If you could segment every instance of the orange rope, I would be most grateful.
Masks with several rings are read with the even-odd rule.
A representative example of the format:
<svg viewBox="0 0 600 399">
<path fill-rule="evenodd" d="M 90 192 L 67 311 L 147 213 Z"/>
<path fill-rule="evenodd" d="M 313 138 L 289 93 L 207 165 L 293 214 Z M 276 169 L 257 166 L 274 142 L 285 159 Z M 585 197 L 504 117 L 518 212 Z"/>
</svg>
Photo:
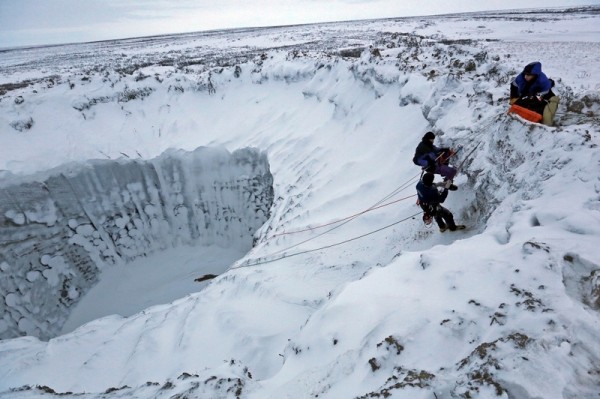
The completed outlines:
<svg viewBox="0 0 600 399">
<path fill-rule="evenodd" d="M 416 194 L 409 196 L 375 207 L 370 208 L 355 214 L 324 224 L 313 227 L 309 227 L 305 229 L 297 230 L 286 232 L 278 233 L 271 236 L 266 239 L 266 242 L 276 237 L 304 232 L 311 231 L 321 228 L 329 226 L 361 215 L 371 211 L 391 205 L 416 196 Z"/>
</svg>

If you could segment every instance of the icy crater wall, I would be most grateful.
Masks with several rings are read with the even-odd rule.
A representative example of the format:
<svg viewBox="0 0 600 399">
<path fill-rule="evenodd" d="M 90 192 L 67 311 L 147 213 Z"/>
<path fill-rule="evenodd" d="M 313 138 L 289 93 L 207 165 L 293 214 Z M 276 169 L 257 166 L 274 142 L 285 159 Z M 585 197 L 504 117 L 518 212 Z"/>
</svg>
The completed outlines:
<svg viewBox="0 0 600 399">
<path fill-rule="evenodd" d="M 5 339 L 25 335 L 48 339 L 57 335 L 74 305 L 98 280 L 102 268 L 183 244 L 233 246 L 250 250 L 254 233 L 267 219 L 273 200 L 272 177 L 266 155 L 254 149 L 244 149 L 230 153 L 223 149 L 201 147 L 192 152 L 171 151 L 149 161 L 92 161 L 85 164 L 58 168 L 41 176 L 21 179 L 0 185 L 0 316 L 0 338 Z"/>
</svg>

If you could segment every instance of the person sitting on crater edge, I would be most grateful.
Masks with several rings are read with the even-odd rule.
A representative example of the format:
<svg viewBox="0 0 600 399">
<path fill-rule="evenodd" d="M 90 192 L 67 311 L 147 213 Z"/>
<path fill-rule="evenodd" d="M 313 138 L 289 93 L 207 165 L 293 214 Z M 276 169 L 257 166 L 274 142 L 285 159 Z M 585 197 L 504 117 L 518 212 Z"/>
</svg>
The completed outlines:
<svg viewBox="0 0 600 399">
<path fill-rule="evenodd" d="M 552 90 L 555 84 L 553 80 L 548 78 L 542 71 L 542 67 L 541 63 L 536 61 L 525 66 L 522 72 L 513 79 L 510 86 L 510 104 L 522 107 L 537 113 L 541 117 L 534 119 L 530 119 L 524 116 L 527 119 L 536 122 L 541 121 L 544 125 L 553 126 L 554 117 L 560 100 Z M 518 114 L 520 112 L 514 111 Z"/>
</svg>

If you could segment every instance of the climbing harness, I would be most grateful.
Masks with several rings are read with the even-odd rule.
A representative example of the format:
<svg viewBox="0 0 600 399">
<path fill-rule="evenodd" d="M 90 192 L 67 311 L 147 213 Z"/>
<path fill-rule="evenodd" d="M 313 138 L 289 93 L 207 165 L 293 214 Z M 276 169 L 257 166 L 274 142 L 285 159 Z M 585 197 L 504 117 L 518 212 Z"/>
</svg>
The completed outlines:
<svg viewBox="0 0 600 399">
<path fill-rule="evenodd" d="M 439 156 L 435 158 L 436 165 L 437 164 L 444 164 L 446 163 L 461 150 L 462 150 L 462 145 L 455 150 L 451 149 L 448 155 L 446 157 L 445 152 L 442 151 Z M 422 167 L 420 177 L 421 180 L 423 176 L 423 175 L 427 169 L 429 167 Z"/>
</svg>

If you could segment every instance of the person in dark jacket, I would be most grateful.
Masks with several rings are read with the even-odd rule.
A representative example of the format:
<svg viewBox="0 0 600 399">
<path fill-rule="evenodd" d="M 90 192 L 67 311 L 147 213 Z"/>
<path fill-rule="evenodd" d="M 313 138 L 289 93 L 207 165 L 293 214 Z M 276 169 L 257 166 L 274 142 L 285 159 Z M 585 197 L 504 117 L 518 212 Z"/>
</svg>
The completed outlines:
<svg viewBox="0 0 600 399">
<path fill-rule="evenodd" d="M 444 187 L 443 191 L 440 193 L 433 183 L 434 179 L 434 174 L 428 172 L 424 174 L 422 179 L 416 186 L 417 193 L 419 204 L 424 211 L 426 215 L 433 217 L 438 225 L 441 233 L 448 229 L 452 231 L 465 229 L 465 225 L 456 225 L 452 213 L 441 205 L 446 199 L 448 195 L 448 188 Z M 448 181 L 446 185 L 450 184 Z"/>
<path fill-rule="evenodd" d="M 451 183 L 456 174 L 456 169 L 448 165 L 444 156 L 449 156 L 452 150 L 449 148 L 439 148 L 434 145 L 435 135 L 433 132 L 428 132 L 423 136 L 421 141 L 415 150 L 413 161 L 416 165 L 420 166 L 430 173 L 440 174 L 444 178 L 444 182 L 450 181 Z M 449 184 L 449 190 L 456 190 L 457 188 L 454 184 Z"/>
<path fill-rule="evenodd" d="M 542 66 L 540 62 L 532 62 L 524 67 L 523 71 L 512 80 L 510 87 L 510 104 L 516 104 L 536 112 L 543 116 L 542 123 L 549 126 L 553 125 L 554 116 L 558 107 L 559 97 L 553 93 L 552 88 L 554 85 L 554 81 L 546 76 L 542 71 Z"/>
</svg>

